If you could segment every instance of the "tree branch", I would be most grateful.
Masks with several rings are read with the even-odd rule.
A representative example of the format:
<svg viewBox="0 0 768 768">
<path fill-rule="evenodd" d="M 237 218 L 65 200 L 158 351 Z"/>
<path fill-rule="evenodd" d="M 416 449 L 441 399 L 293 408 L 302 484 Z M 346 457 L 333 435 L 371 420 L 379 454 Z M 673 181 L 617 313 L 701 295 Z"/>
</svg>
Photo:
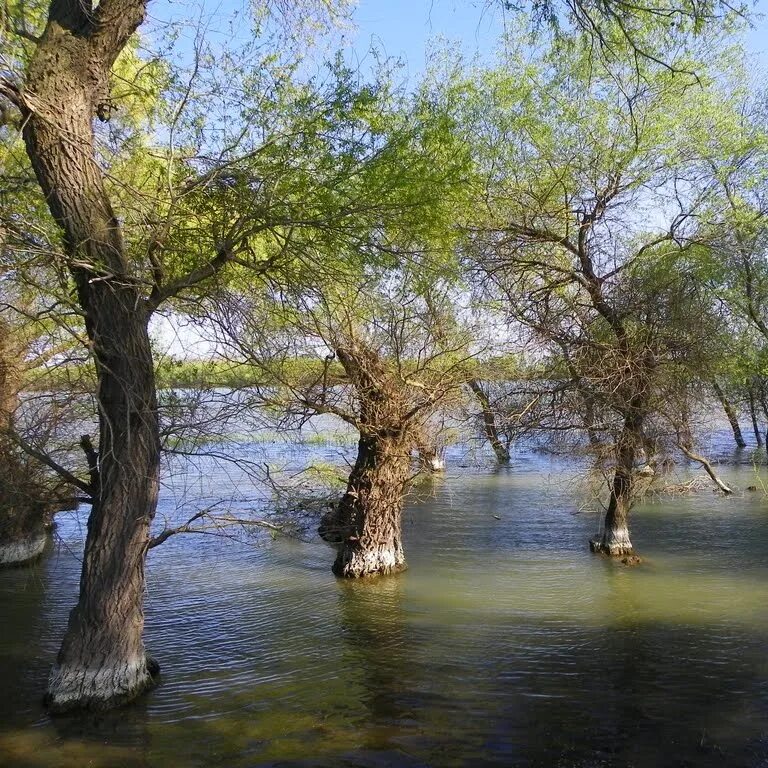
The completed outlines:
<svg viewBox="0 0 768 768">
<path fill-rule="evenodd" d="M 84 492 L 89 497 L 91 504 L 95 494 L 94 489 L 90 484 L 83 481 L 68 470 L 60 465 L 48 455 L 35 448 L 14 431 L 7 431 L 6 433 L 10 438 L 14 442 L 26 453 L 36 459 L 41 463 L 57 473 L 63 480 Z"/>
<path fill-rule="evenodd" d="M 194 522 L 208 515 L 211 510 L 205 509 L 192 516 L 187 522 L 180 526 L 173 528 L 166 528 L 159 534 L 148 541 L 146 549 L 148 550 L 160 545 L 172 536 L 181 533 L 187 533 L 196 532 L 191 527 Z"/>
<path fill-rule="evenodd" d="M 4 76 L 0 76 L 0 97 L 3 97 L 19 110 L 23 110 L 24 104 L 19 88 L 12 80 Z"/>
<path fill-rule="evenodd" d="M 101 59 L 102 64 L 107 68 L 111 68 L 112 64 L 131 36 L 145 19 L 147 0 L 101 0 L 92 15 L 92 24 L 90 38 L 91 47 Z"/>
<path fill-rule="evenodd" d="M 146 301 L 149 313 L 153 312 L 165 301 L 217 274 L 222 268 L 234 258 L 233 245 L 229 242 L 219 244 L 215 257 L 206 264 L 163 286 L 155 284 L 149 297 Z M 157 277 L 157 267 L 154 271 Z"/>
</svg>

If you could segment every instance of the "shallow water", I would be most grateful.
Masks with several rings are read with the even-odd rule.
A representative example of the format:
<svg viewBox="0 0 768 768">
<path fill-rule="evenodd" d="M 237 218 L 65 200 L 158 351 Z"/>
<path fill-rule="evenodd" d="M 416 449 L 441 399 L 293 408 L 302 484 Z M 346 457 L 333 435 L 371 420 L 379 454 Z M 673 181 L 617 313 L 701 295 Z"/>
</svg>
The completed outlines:
<svg viewBox="0 0 768 768">
<path fill-rule="evenodd" d="M 34 568 L 0 571 L 0 765 L 5 766 L 351 766 L 485 765 L 542 766 L 768 766 L 768 507 L 763 493 L 740 492 L 726 499 L 707 491 L 645 503 L 633 512 L 633 541 L 646 563 L 631 570 L 590 554 L 585 542 L 596 530 L 598 513 L 578 509 L 572 466 L 523 452 L 508 470 L 455 467 L 407 506 L 405 533 L 409 570 L 399 576 L 362 583 L 340 583 L 329 574 L 334 552 L 322 542 L 263 538 L 249 542 L 179 535 L 150 554 L 146 645 L 162 664 L 162 684 L 133 707 L 100 716 L 48 719 L 39 703 L 76 592 L 85 516 L 62 517 L 54 550 Z M 201 484 L 186 489 L 189 504 L 215 491 L 242 489 L 242 478 L 209 471 Z M 724 474 L 740 488 L 767 480 L 765 471 L 736 466 Z M 159 513 L 172 515 L 178 502 L 168 489 Z"/>
</svg>

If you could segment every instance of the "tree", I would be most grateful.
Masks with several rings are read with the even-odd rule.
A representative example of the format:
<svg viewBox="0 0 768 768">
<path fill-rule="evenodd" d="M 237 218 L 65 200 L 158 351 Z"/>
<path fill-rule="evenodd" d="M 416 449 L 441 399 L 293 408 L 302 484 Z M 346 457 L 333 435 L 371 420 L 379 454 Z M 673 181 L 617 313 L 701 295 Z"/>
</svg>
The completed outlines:
<svg viewBox="0 0 768 768">
<path fill-rule="evenodd" d="M 568 41 L 579 37 L 589 45 L 593 57 L 608 62 L 634 62 L 638 73 L 650 62 L 674 71 L 691 73 L 695 72 L 669 53 L 683 37 L 694 38 L 711 34 L 719 29 L 729 30 L 750 17 L 750 9 L 747 3 L 735 4 L 727 0 L 708 0 L 702 3 L 691 0 L 678 0 L 650 5 L 640 5 L 622 0 L 604 0 L 597 2 L 590 0 L 532 0 L 528 5 L 535 25 L 549 29 L 556 39 Z M 506 10 L 519 11 L 527 5 L 507 0 L 500 0 L 500 6 Z"/>
<path fill-rule="evenodd" d="M 281 289 L 272 301 L 239 292 L 219 297 L 211 317 L 232 354 L 262 371 L 265 385 L 249 388 L 248 402 L 259 408 L 267 407 L 278 413 L 283 428 L 301 426 L 312 416 L 331 415 L 351 426 L 359 435 L 356 458 L 341 499 L 321 521 L 320 535 L 339 546 L 332 572 L 346 578 L 394 573 L 405 569 L 401 524 L 404 494 L 412 478 L 412 452 L 421 448 L 430 416 L 461 393 L 470 356 L 470 333 L 446 333 L 443 320 L 451 308 L 451 286 L 430 272 L 431 285 L 411 267 L 364 267 L 360 270 L 339 265 L 317 285 Z M 309 355 L 316 361 L 301 377 L 292 376 L 288 360 Z"/>
<path fill-rule="evenodd" d="M 738 421 L 740 411 L 749 413 L 758 447 L 762 444 L 762 431 L 759 426 L 760 409 L 767 420 L 764 403 L 766 382 L 764 358 L 768 334 L 768 272 L 765 265 L 765 255 L 768 238 L 766 219 L 768 212 L 768 119 L 765 90 L 740 72 L 729 78 L 728 84 L 737 107 L 730 116 L 730 130 L 724 141 L 718 134 L 699 138 L 710 149 L 706 161 L 711 174 L 712 193 L 706 215 L 701 222 L 701 239 L 710 243 L 706 280 L 716 298 L 728 307 L 730 343 L 724 345 L 724 355 L 711 385 L 730 423 L 737 447 L 746 447 Z"/>
<path fill-rule="evenodd" d="M 30 374 L 57 349 L 50 348 L 34 353 L 35 338 L 29 334 L 30 329 L 12 320 L 7 310 L 0 313 L 0 565 L 17 565 L 33 560 L 42 553 L 48 540 L 47 529 L 55 512 L 73 507 L 75 489 L 61 479 L 27 450 L 29 444 L 23 435 L 20 423 L 21 393 Z M 55 428 L 54 420 L 48 420 L 46 430 L 51 433 Z"/>
<path fill-rule="evenodd" d="M 530 428 L 556 434 L 574 430 L 605 446 L 611 473 L 603 536 L 591 545 L 599 552 L 625 558 L 634 556 L 627 523 L 640 467 L 645 467 L 652 450 L 645 431 L 664 399 L 664 387 L 676 380 L 672 373 L 700 358 L 712 333 L 710 305 L 695 282 L 686 278 L 702 252 L 690 243 L 697 229 L 691 223 L 708 198 L 707 176 L 697 164 L 705 149 L 687 144 L 693 126 L 711 126 L 717 100 L 712 90 L 689 91 L 690 82 L 670 68 L 646 65 L 640 77 L 634 67 L 602 67 L 574 49 L 570 56 L 561 50 L 532 64 L 513 59 L 505 70 L 481 73 L 467 87 L 465 122 L 476 135 L 478 166 L 485 179 L 478 195 L 485 203 L 485 219 L 468 228 L 470 268 L 498 295 L 505 296 L 510 316 L 525 329 L 544 363 L 539 379 L 522 388 L 530 403 L 522 411 Z"/>
<path fill-rule="evenodd" d="M 185 107 L 190 104 L 191 88 L 183 89 L 171 116 L 171 148 L 143 166 L 145 187 L 128 202 L 113 188 L 97 143 L 93 119 L 108 120 L 115 110 L 110 73 L 146 14 L 146 0 L 109 0 L 96 4 L 53 0 L 39 34 L 13 26 L 14 55 L 24 74 L 2 71 L 0 89 L 4 117 L 15 110 L 31 166 L 63 242 L 63 266 L 71 279 L 96 371 L 96 398 L 99 420 L 98 455 L 86 488 L 92 500 L 78 602 L 70 616 L 67 631 L 48 685 L 48 707 L 57 711 L 80 707 L 105 708 L 129 700 L 151 685 L 156 664 L 147 660 L 143 642 L 144 566 L 158 494 L 160 443 L 156 388 L 148 325 L 153 313 L 166 302 L 209 279 L 234 260 L 255 260 L 262 272 L 270 267 L 251 247 L 251 238 L 272 228 L 284 231 L 285 213 L 268 205 L 278 177 L 257 188 L 233 167 L 235 156 L 253 158 L 274 143 L 254 126 L 274 102 L 265 99 L 267 109 L 253 110 L 229 127 L 240 140 L 228 145 L 196 148 L 205 156 L 179 161 L 174 152 Z M 284 158 L 293 145 L 287 136 L 278 157 Z M 200 123 L 192 124 L 189 135 L 199 135 Z M 284 124 L 278 122 L 271 134 L 283 132 Z M 239 209 L 230 208 L 236 197 Z"/>
</svg>

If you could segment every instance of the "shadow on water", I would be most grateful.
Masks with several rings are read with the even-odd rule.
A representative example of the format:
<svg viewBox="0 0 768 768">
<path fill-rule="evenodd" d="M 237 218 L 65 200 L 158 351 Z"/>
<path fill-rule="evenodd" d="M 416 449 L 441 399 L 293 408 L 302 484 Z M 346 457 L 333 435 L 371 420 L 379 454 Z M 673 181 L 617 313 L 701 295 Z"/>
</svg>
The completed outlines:
<svg viewBox="0 0 768 768">
<path fill-rule="evenodd" d="M 56 766 L 325 766 L 510 765 L 521 766 L 752 767 L 768 761 L 768 692 L 766 688 L 765 637 L 743 628 L 726 633 L 717 625 L 683 626 L 632 621 L 633 593 L 618 572 L 610 588 L 618 615 L 612 624 L 587 627 L 560 621 L 478 623 L 467 631 L 421 629 L 408 607 L 406 575 L 383 580 L 367 590 L 363 584 L 338 585 L 338 624 L 327 629 L 340 634 L 341 642 L 328 644 L 343 685 L 333 693 L 336 706 L 311 708 L 324 697 L 313 690 L 303 690 L 304 705 L 280 694 L 255 706 L 251 697 L 231 695 L 228 711 L 207 712 L 202 708 L 180 721 L 153 721 L 151 705 L 162 689 L 121 712 L 57 719 L 29 729 L 4 723 L 0 731 L 0 764 L 25 768 Z"/>
</svg>

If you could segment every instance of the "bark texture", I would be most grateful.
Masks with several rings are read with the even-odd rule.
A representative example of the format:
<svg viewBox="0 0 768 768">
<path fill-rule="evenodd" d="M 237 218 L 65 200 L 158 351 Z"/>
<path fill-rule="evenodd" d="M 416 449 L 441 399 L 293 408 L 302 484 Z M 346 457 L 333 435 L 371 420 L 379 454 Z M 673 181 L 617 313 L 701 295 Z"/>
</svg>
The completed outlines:
<svg viewBox="0 0 768 768">
<path fill-rule="evenodd" d="M 616 456 L 617 460 L 611 490 L 608 509 L 606 513 L 602 537 L 591 542 L 592 550 L 613 557 L 635 556 L 629 533 L 629 512 L 632 504 L 635 479 L 634 474 L 637 452 L 642 440 L 642 419 L 639 414 L 633 413 L 626 416 L 618 443 Z"/>
<path fill-rule="evenodd" d="M 412 421 L 412 411 L 407 397 L 388 373 L 385 365 L 376 353 L 360 342 L 336 349 L 336 353 L 356 391 L 360 410 L 358 422 L 360 436 L 356 461 L 348 480 L 346 491 L 340 503 L 325 516 L 320 528 L 323 537 L 338 544 L 337 556 L 333 565 L 334 574 L 345 579 L 395 573 L 406 568 L 402 542 L 401 525 L 404 493 L 410 477 L 410 454 L 420 439 L 419 425 Z"/>
<path fill-rule="evenodd" d="M 731 402 L 729 401 L 724 392 L 716 381 L 711 384 L 716 395 L 723 408 L 732 430 L 735 442 L 738 448 L 742 448 L 747 447 L 741 430 L 737 414 Z"/>
<path fill-rule="evenodd" d="M 340 547 L 332 570 L 338 577 L 353 578 L 364 576 L 389 574 L 404 570 L 406 566 L 402 542 L 401 523 L 404 491 L 410 468 L 410 449 L 398 436 L 364 435 L 359 439 L 357 459 L 349 478 L 345 494 L 339 505 L 339 520 L 342 526 Z"/>
<path fill-rule="evenodd" d="M 510 454 L 508 448 L 501 440 L 496 422 L 496 415 L 493 409 L 488 395 L 479 382 L 474 379 L 470 379 L 467 383 L 480 406 L 484 433 L 494 453 L 499 464 L 508 464 L 510 461 Z"/>
<path fill-rule="evenodd" d="M 109 73 L 116 57 L 144 17 L 145 3 L 128 0 L 103 0 L 94 9 L 74 0 L 53 0 L 46 28 L 28 70 L 24 93 L 23 141 L 53 216 L 62 230 L 64 243 L 97 370 L 97 399 L 99 410 L 99 462 L 85 548 L 78 603 L 70 615 L 65 637 L 49 680 L 47 703 L 54 712 L 81 707 L 102 709 L 130 700 L 152 683 L 143 643 L 144 564 L 150 524 L 156 508 L 159 466 L 159 435 L 154 375 L 147 327 L 148 315 L 140 283 L 130 269 L 121 229 L 104 188 L 104 180 L 94 152 L 93 119 L 106 96 Z"/>
</svg>

